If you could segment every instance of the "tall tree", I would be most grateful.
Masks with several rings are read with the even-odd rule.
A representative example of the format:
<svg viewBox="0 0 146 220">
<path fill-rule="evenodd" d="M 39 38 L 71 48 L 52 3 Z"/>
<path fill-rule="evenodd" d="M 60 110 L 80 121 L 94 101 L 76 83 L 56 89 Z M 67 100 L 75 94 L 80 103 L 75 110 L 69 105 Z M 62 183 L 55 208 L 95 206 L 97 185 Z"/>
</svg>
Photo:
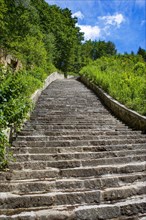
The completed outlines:
<svg viewBox="0 0 146 220">
<path fill-rule="evenodd" d="M 139 48 L 137 52 L 137 54 L 142 56 L 145 61 L 146 61 L 146 50 L 145 50 L 140 47 Z"/>
<path fill-rule="evenodd" d="M 76 64 L 79 59 L 79 54 L 80 50 L 81 42 L 83 38 L 83 34 L 81 33 L 79 28 L 75 26 L 77 22 L 76 18 L 72 18 L 72 14 L 70 10 L 66 8 L 62 9 L 55 5 L 49 5 L 44 2 L 44 0 L 32 0 L 40 16 L 41 24 L 41 29 L 43 33 L 52 34 L 54 37 L 54 44 L 56 49 L 54 55 L 53 54 L 54 59 L 54 63 L 56 67 L 64 71 L 70 71 L 72 70 L 76 71 L 75 65 L 76 67 L 77 65 Z"/>
<path fill-rule="evenodd" d="M 84 63 L 82 64 L 87 64 L 91 61 L 89 60 L 95 60 L 103 56 L 107 56 L 116 55 L 117 50 L 116 49 L 114 43 L 113 43 L 110 41 L 107 42 L 103 41 L 93 41 L 89 40 L 85 42 L 82 47 L 82 55 L 84 59 Z"/>
</svg>

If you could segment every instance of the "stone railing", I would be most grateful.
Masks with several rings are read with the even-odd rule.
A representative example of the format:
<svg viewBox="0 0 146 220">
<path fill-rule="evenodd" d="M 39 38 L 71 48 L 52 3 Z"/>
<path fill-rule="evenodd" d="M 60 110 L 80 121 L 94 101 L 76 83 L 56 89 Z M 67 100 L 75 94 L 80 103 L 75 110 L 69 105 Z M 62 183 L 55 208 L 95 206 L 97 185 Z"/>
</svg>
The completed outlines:
<svg viewBox="0 0 146 220">
<path fill-rule="evenodd" d="M 116 117 L 120 119 L 126 124 L 130 127 L 136 130 L 140 130 L 144 133 L 146 133 L 146 117 L 143 116 L 134 111 L 129 109 L 115 100 L 109 95 L 103 91 L 103 90 L 83 76 L 79 77 L 79 80 L 96 93 L 102 102 L 107 108 L 111 110 Z"/>
</svg>

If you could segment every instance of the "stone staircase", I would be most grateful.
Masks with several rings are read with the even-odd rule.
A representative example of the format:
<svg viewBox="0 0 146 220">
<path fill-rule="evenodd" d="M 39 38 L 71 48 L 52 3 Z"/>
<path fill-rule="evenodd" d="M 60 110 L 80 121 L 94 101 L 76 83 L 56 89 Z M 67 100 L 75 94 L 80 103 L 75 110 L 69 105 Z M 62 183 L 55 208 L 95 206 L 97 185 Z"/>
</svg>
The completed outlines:
<svg viewBox="0 0 146 220">
<path fill-rule="evenodd" d="M 75 79 L 58 80 L 54 82 L 42 93 L 32 114 L 30 119 L 26 124 L 13 143 L 13 150 L 16 161 L 10 163 L 8 172 L 0 172 L 0 220 L 5 219 L 10 219 L 33 220 L 37 219 L 44 220 L 99 220 L 146 220 L 146 155 L 146 136 L 139 131 L 133 131 L 113 116 L 101 103 L 96 95 Z"/>
</svg>

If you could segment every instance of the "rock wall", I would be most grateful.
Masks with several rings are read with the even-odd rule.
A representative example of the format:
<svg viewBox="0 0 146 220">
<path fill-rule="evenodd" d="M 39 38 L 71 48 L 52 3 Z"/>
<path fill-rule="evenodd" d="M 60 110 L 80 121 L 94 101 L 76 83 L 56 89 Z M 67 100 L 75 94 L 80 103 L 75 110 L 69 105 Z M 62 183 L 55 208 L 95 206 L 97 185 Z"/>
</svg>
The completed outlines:
<svg viewBox="0 0 146 220">
<path fill-rule="evenodd" d="M 22 68 L 22 64 L 18 59 L 11 55 L 6 53 L 3 49 L 0 49 L 0 63 L 4 65 L 6 67 L 10 67 L 16 71 L 20 70 Z"/>
</svg>

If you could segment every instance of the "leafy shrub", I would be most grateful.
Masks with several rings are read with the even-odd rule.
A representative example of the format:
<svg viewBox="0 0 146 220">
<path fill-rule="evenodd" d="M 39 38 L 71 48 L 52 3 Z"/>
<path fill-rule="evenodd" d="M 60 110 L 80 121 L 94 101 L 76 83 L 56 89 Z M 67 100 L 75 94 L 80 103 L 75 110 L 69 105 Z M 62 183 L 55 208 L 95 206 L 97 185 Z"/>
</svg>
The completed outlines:
<svg viewBox="0 0 146 220">
<path fill-rule="evenodd" d="M 6 154 L 6 150 L 8 145 L 8 141 L 4 133 L 3 134 L 3 129 L 10 128 L 12 132 L 13 132 L 17 131 L 20 127 L 23 121 L 27 116 L 32 107 L 32 104 L 30 100 L 30 97 L 35 91 L 36 90 L 42 86 L 44 80 L 47 76 L 47 74 L 43 70 L 38 68 L 37 70 L 32 71 L 28 71 L 22 70 L 18 72 L 13 72 L 12 70 L 8 69 L 7 70 L 2 67 L 0 69 L 0 76 L 1 80 L 0 89 L 0 167 L 5 167 L 8 162 L 9 158 Z"/>
<path fill-rule="evenodd" d="M 80 72 L 80 74 L 85 76 L 99 86 L 113 97 L 123 104 L 132 109 L 138 112 L 143 115 L 146 115 L 146 66 L 141 56 L 125 55 L 117 55 L 119 56 L 107 57 L 103 57 L 92 62 L 87 66 L 83 68 Z"/>
<path fill-rule="evenodd" d="M 0 169 L 3 168 L 5 168 L 7 166 L 8 162 L 6 155 L 7 155 L 6 150 L 7 145 L 8 147 L 8 141 L 4 133 L 0 131 Z"/>
</svg>

